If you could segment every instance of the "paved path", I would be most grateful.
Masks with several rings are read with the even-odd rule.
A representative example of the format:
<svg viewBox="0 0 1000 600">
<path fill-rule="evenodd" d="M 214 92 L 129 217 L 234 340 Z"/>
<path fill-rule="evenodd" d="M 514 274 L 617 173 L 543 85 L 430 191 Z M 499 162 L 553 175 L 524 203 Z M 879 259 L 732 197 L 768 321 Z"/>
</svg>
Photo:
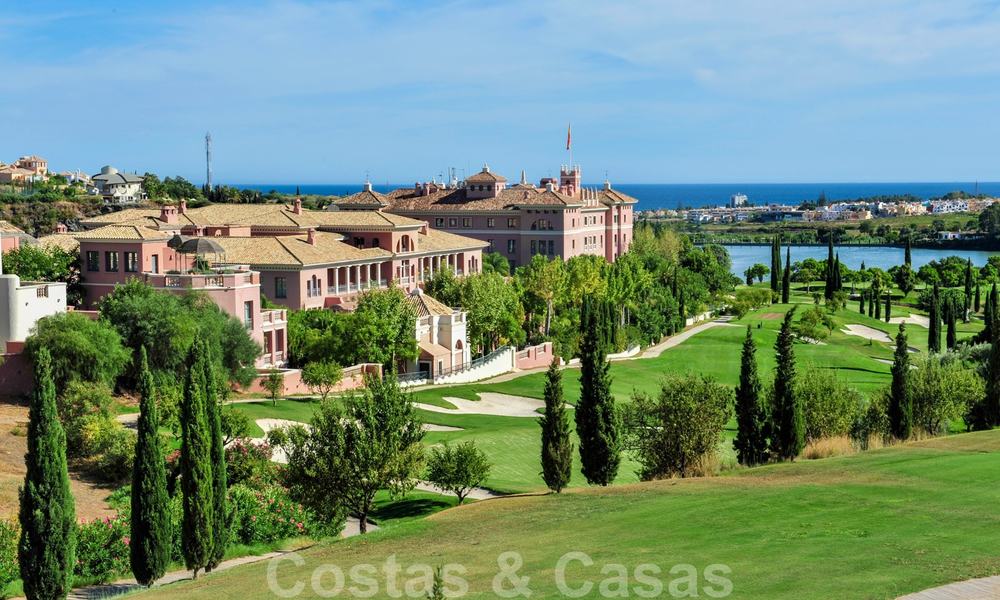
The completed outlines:
<svg viewBox="0 0 1000 600">
<path fill-rule="evenodd" d="M 650 347 L 632 359 L 641 358 L 643 359 L 659 357 L 665 350 L 675 347 L 695 335 L 713 327 L 724 326 L 738 326 L 728 322 L 733 317 L 725 316 L 714 320 L 694 326 L 655 345 Z"/>
<path fill-rule="evenodd" d="M 467 494 L 466 498 L 473 500 L 485 500 L 503 497 L 506 495 L 484 488 L 475 487 Z M 423 491 L 435 493 L 447 496 L 455 496 L 452 492 L 444 490 L 431 483 L 422 481 L 417 483 L 415 489 Z"/>
<path fill-rule="evenodd" d="M 1000 576 L 963 581 L 903 596 L 896 600 L 993 600 L 1000 599 Z"/>
</svg>

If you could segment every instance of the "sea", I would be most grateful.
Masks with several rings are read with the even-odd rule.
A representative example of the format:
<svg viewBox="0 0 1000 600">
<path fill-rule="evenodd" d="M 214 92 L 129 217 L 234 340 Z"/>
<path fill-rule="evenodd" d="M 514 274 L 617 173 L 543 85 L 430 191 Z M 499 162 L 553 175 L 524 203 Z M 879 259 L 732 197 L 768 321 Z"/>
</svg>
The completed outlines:
<svg viewBox="0 0 1000 600">
<path fill-rule="evenodd" d="M 806 201 L 814 201 L 823 196 L 829 201 L 850 200 L 875 196 L 908 194 L 924 199 L 939 197 L 954 191 L 1000 196 L 1000 182 L 877 182 L 873 183 L 722 183 L 700 184 L 613 184 L 614 188 L 639 200 L 637 210 L 675 209 L 679 207 L 700 207 L 725 205 L 733 194 L 745 194 L 750 202 L 758 205 L 774 203 L 783 204 L 796 204 Z M 237 184 L 236 187 L 266 191 L 275 190 L 282 193 L 294 193 L 297 186 L 303 195 L 348 195 L 362 190 L 361 182 L 353 184 L 317 184 L 296 186 L 295 184 Z M 402 187 L 410 187 L 412 184 L 372 184 L 375 190 L 383 193 Z M 601 183 L 590 183 L 588 187 L 601 187 Z"/>
<path fill-rule="evenodd" d="M 876 267 L 886 270 L 904 262 L 904 249 L 900 247 L 878 246 L 844 246 L 835 248 L 841 263 L 853 270 L 858 270 L 864 262 L 865 268 Z M 757 246 L 725 245 L 732 262 L 732 273 L 742 278 L 746 269 L 756 263 L 770 266 L 770 246 L 766 245 Z M 973 265 L 979 267 L 983 266 L 989 257 L 1000 253 L 984 251 L 954 250 L 919 248 L 911 248 L 912 268 L 917 269 L 933 260 L 948 256 L 960 256 L 963 260 L 971 258 Z M 790 249 L 792 263 L 808 258 L 823 260 L 827 259 L 828 248 L 824 245 L 800 246 L 792 245 Z M 782 247 L 782 260 L 785 261 L 786 247 Z"/>
</svg>

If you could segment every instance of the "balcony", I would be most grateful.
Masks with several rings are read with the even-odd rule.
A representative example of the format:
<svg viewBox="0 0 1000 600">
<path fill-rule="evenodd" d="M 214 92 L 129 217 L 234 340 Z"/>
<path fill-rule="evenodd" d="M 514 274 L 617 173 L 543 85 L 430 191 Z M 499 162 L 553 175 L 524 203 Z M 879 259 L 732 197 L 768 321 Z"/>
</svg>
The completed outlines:
<svg viewBox="0 0 1000 600">
<path fill-rule="evenodd" d="M 287 323 L 287 311 L 284 309 L 261 310 L 261 323 L 264 329 L 272 329 L 279 325 L 283 325 Z"/>
<path fill-rule="evenodd" d="M 388 284 L 387 279 L 378 279 L 371 282 L 363 281 L 359 284 L 355 283 L 345 283 L 338 286 L 327 286 L 327 294 L 335 296 L 345 295 L 362 291 L 376 287 L 385 288 Z M 377 284 L 374 287 L 371 283 Z"/>
<path fill-rule="evenodd" d="M 192 272 L 184 273 L 143 273 L 144 281 L 156 288 L 201 290 L 199 289 L 223 289 L 258 284 L 257 273 L 247 270 L 216 269 L 210 272 L 196 273 Z"/>
</svg>

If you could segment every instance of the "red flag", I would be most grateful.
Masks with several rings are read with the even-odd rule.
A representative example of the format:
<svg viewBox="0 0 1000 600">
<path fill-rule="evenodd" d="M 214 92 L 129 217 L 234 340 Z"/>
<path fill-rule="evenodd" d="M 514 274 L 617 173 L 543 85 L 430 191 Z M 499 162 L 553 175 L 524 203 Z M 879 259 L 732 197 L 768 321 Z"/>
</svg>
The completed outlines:
<svg viewBox="0 0 1000 600">
<path fill-rule="evenodd" d="M 570 150 L 571 148 L 571 125 L 568 125 L 567 133 L 566 150 Z"/>
</svg>

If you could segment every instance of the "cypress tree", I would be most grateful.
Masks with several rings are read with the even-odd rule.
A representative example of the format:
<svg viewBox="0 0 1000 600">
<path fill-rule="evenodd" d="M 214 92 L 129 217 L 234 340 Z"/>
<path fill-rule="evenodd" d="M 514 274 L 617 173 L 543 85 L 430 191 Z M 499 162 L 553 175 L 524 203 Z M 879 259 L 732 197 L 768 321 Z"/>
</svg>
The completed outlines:
<svg viewBox="0 0 1000 600">
<path fill-rule="evenodd" d="M 791 261 L 790 260 L 790 247 L 788 247 L 787 254 L 782 279 L 781 295 L 782 303 L 789 304 L 790 288 L 790 279 L 791 275 L 790 268 Z"/>
<path fill-rule="evenodd" d="M 25 596 L 30 600 L 52 600 L 65 599 L 71 587 L 76 545 L 76 523 L 74 499 L 71 492 L 66 459 L 66 438 L 57 413 L 55 387 L 52 376 L 51 355 L 43 346 L 36 354 L 34 368 L 35 390 L 30 403 L 27 441 L 28 451 L 25 457 L 26 474 L 20 493 L 19 519 L 21 530 L 17 555 Z"/>
<path fill-rule="evenodd" d="M 146 350 L 144 346 L 140 351 L 139 389 L 140 393 L 140 413 L 137 426 L 137 436 L 131 488 L 130 559 L 131 568 L 137 582 L 148 587 L 164 575 L 170 561 L 172 538 L 169 502 L 166 484 L 165 463 L 159 440 L 159 422 L 152 376 L 149 370 Z"/>
<path fill-rule="evenodd" d="M 770 273 L 771 277 L 770 282 L 772 292 L 777 294 L 780 290 L 780 273 L 781 269 L 779 260 L 780 252 L 777 245 L 777 237 L 775 236 L 771 242 L 771 269 Z"/>
<path fill-rule="evenodd" d="M 877 320 L 881 320 L 882 316 L 881 288 L 880 285 L 873 289 L 872 301 L 874 306 L 874 318 Z"/>
<path fill-rule="evenodd" d="M 874 318 L 874 314 L 875 306 L 878 302 L 874 289 L 870 287 L 867 291 L 868 299 L 868 315 L 870 318 Z"/>
<path fill-rule="evenodd" d="M 909 234 L 905 239 L 904 264 L 912 266 L 911 245 L 911 237 Z"/>
<path fill-rule="evenodd" d="M 683 330 L 686 326 L 686 311 L 684 294 L 681 290 L 678 301 L 679 325 L 679 330 Z"/>
<path fill-rule="evenodd" d="M 568 485 L 571 477 L 573 445 L 570 438 L 570 426 L 563 394 L 562 379 L 557 357 L 553 359 L 546 374 L 546 381 L 544 390 L 545 412 L 539 420 L 542 440 L 541 455 L 542 477 L 549 489 L 559 494 Z"/>
<path fill-rule="evenodd" d="M 206 360 L 204 364 L 205 372 L 205 397 L 206 420 L 209 429 L 211 446 L 210 451 L 213 505 L 212 518 L 212 547 L 206 567 L 206 572 L 210 571 L 221 563 L 229 544 L 230 512 L 228 508 L 227 495 L 228 486 L 223 433 L 222 432 L 220 408 L 211 360 Z"/>
<path fill-rule="evenodd" d="M 620 438 L 620 419 L 610 387 L 609 365 L 598 337 L 596 317 L 592 309 L 588 311 L 580 346 L 581 362 L 581 396 L 575 412 L 576 429 L 579 439 L 582 471 L 589 484 L 606 486 L 613 482 L 619 468 L 621 447 Z"/>
<path fill-rule="evenodd" d="M 889 323 L 891 318 L 891 291 L 887 289 L 885 297 L 884 318 L 886 323 Z"/>
<path fill-rule="evenodd" d="M 947 326 L 946 335 L 946 347 L 949 351 L 954 348 L 957 342 L 957 329 L 956 325 L 957 319 L 958 306 L 952 302 L 948 302 L 945 308 L 945 314 Z"/>
<path fill-rule="evenodd" d="M 975 288 L 974 303 L 973 309 L 975 313 L 979 313 L 981 308 L 981 293 L 980 284 L 977 280 Z"/>
<path fill-rule="evenodd" d="M 973 278 L 971 258 L 967 260 L 967 265 L 965 274 L 964 291 L 964 303 L 963 322 L 968 323 L 969 321 L 969 315 L 972 304 L 972 288 Z"/>
<path fill-rule="evenodd" d="M 994 321 L 989 329 L 984 332 L 991 345 L 985 376 L 986 382 L 984 397 L 972 406 L 966 420 L 970 430 L 986 430 L 1000 424 L 1000 338 L 997 325 Z M 990 299 L 988 295 L 987 300 L 987 310 L 990 306 Z"/>
<path fill-rule="evenodd" d="M 826 300 L 832 299 L 835 285 L 834 261 L 833 234 L 831 230 L 828 239 L 828 255 L 826 263 L 825 276 L 824 296 Z"/>
<path fill-rule="evenodd" d="M 740 378 L 736 391 L 736 415 L 738 430 L 733 444 L 740 463 L 747 466 L 762 464 L 767 461 L 767 417 L 766 410 L 761 398 L 761 388 L 756 359 L 756 348 L 752 335 L 752 328 L 748 325 L 745 340 L 742 348 Z"/>
<path fill-rule="evenodd" d="M 773 386 L 772 404 L 771 449 L 779 458 L 794 460 L 805 446 L 805 426 L 803 409 L 794 392 L 795 380 L 795 364 L 792 326 L 795 307 L 793 306 L 785 315 L 775 346 L 777 358 L 777 366 Z"/>
<path fill-rule="evenodd" d="M 205 400 L 207 353 L 204 342 L 198 340 L 193 345 L 187 361 L 187 371 L 180 415 L 182 430 L 181 463 L 181 478 L 183 497 L 182 552 L 187 568 L 191 569 L 196 579 L 199 570 L 207 566 L 211 560 L 214 548 L 213 543 L 214 505 L 211 447 L 211 435 L 206 418 Z"/>
<path fill-rule="evenodd" d="M 941 350 L 940 341 L 941 311 L 938 285 L 935 283 L 933 287 L 931 302 L 929 313 L 928 342 L 928 351 L 934 353 L 939 353 Z"/>
<path fill-rule="evenodd" d="M 865 298 L 865 293 L 864 291 L 859 294 L 859 311 L 861 315 L 866 315 Z"/>
<path fill-rule="evenodd" d="M 912 426 L 912 402 L 908 392 L 907 380 L 909 375 L 909 363 L 907 337 L 904 323 L 900 323 L 897 335 L 893 363 L 891 368 L 892 378 L 888 411 L 891 432 L 894 437 L 901 440 L 907 440 L 911 436 Z"/>
<path fill-rule="evenodd" d="M 842 275 L 841 270 L 841 265 L 839 261 L 839 253 L 837 253 L 835 257 L 834 266 L 834 273 L 835 291 L 839 291 L 843 289 Z"/>
</svg>

